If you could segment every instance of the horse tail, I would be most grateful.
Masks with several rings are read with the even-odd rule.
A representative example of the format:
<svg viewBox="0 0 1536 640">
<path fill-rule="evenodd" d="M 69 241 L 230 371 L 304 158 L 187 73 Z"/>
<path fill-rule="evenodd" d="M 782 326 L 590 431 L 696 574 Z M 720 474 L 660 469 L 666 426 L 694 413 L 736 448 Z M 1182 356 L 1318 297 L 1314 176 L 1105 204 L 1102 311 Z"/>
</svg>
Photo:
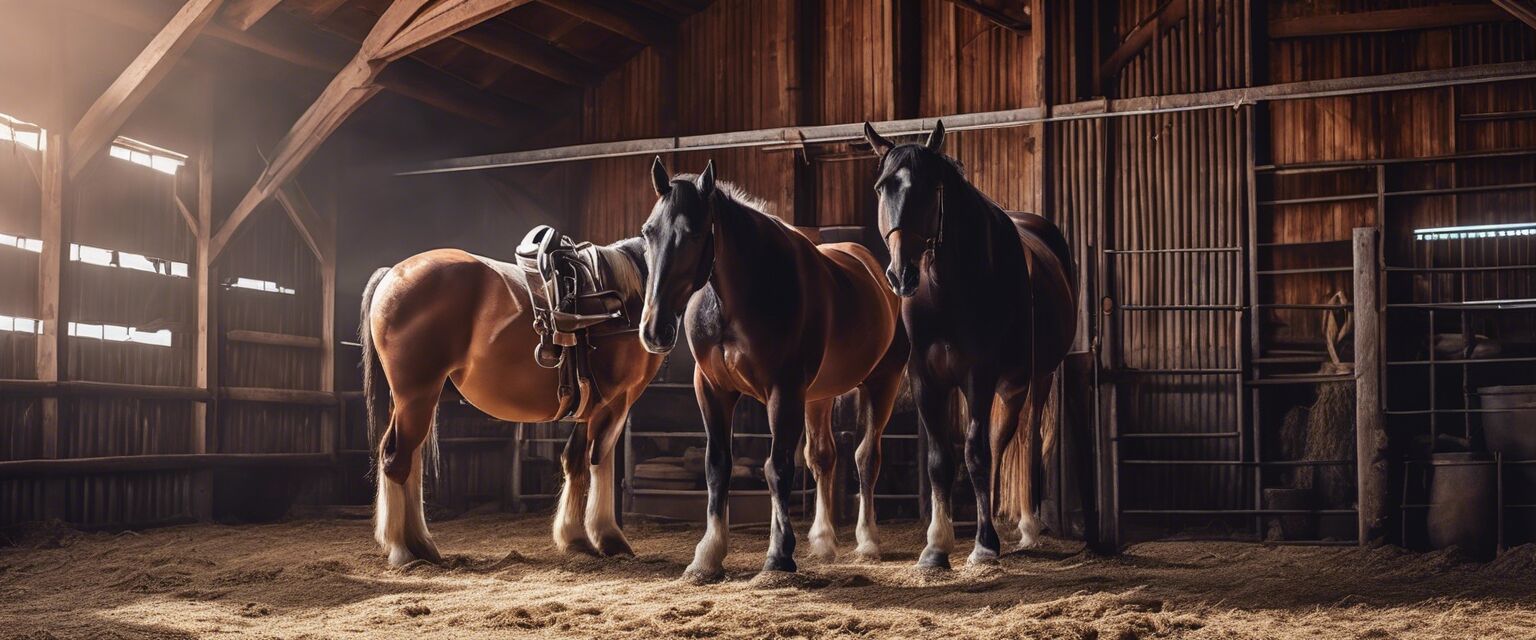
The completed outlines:
<svg viewBox="0 0 1536 640">
<path fill-rule="evenodd" d="M 390 270 L 386 268 L 379 268 L 373 273 L 363 291 L 359 319 L 359 342 L 361 346 L 361 365 L 363 377 L 363 390 L 366 406 L 368 436 L 373 455 L 376 455 L 383 426 L 389 424 L 391 395 L 382 364 L 379 360 L 374 346 L 371 328 L 371 308 L 377 287 Z"/>
</svg>

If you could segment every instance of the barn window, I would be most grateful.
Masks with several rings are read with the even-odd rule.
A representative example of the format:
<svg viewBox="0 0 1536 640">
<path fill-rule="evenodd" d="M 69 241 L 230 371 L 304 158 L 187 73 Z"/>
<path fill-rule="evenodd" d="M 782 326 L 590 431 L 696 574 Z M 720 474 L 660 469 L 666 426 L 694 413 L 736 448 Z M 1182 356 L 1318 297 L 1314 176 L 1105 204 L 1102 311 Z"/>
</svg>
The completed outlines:
<svg viewBox="0 0 1536 640">
<path fill-rule="evenodd" d="M 136 253 L 106 249 L 71 243 L 70 248 L 70 260 L 101 266 L 138 270 L 167 276 L 185 278 L 189 277 L 189 267 L 187 263 L 151 257 Z"/>
<path fill-rule="evenodd" d="M 90 338 L 113 342 L 130 342 L 149 345 L 168 347 L 172 345 L 172 333 L 168 328 L 153 332 L 140 330 L 134 328 L 110 324 L 96 324 L 69 322 L 68 327 L 68 335 L 73 337 Z"/>
<path fill-rule="evenodd" d="M 42 330 L 42 322 L 34 319 L 0 315 L 0 331 L 24 333 L 41 334 Z"/>
<path fill-rule="evenodd" d="M 0 233 L 0 246 L 5 246 L 12 247 L 36 253 L 41 253 L 43 246 L 43 241 L 36 239 L 32 239 Z"/>
<path fill-rule="evenodd" d="M 241 277 L 238 277 L 226 283 L 228 287 L 245 289 L 289 295 L 296 295 L 296 290 L 292 288 L 282 286 L 275 282 L 257 279 Z"/>
<path fill-rule="evenodd" d="M 118 137 L 108 149 L 111 157 L 134 163 L 174 176 L 180 167 L 184 166 L 187 159 L 186 155 L 178 153 L 125 137 Z"/>
<path fill-rule="evenodd" d="M 34 150 L 39 150 L 44 146 L 45 136 L 42 128 L 34 124 L 28 123 L 4 114 L 0 114 L 0 140 L 6 140 Z"/>
<path fill-rule="evenodd" d="M 1536 222 L 1476 225 L 1420 229 L 1414 231 L 1415 239 L 1422 241 L 1485 238 L 1531 236 L 1536 234 Z"/>
</svg>

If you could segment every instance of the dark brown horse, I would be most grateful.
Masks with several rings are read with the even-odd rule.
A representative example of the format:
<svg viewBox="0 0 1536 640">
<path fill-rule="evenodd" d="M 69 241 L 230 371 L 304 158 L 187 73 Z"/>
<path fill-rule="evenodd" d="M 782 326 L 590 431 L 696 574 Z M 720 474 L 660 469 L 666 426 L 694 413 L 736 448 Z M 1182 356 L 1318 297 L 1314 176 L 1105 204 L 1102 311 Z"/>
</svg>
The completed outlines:
<svg viewBox="0 0 1536 640">
<path fill-rule="evenodd" d="M 528 288 L 515 266 L 447 248 L 419 254 L 373 274 L 362 299 L 360 332 L 370 433 L 387 424 L 382 437 L 376 437 L 379 471 L 374 535 L 396 567 L 418 559 L 437 561 L 440 555 L 427 529 L 422 507 L 423 448 L 436 442 L 428 440 L 444 384 L 450 380 L 467 401 L 498 420 L 542 423 L 560 418 L 559 370 L 540 367 L 532 356 L 540 338 L 534 328 Z M 553 527 L 554 541 L 562 551 L 609 555 L 632 553 L 613 513 L 613 450 L 634 401 L 658 369 L 662 358 L 646 352 L 632 332 L 593 337 L 590 361 L 600 398 L 579 418 L 587 428 L 574 430 L 562 460 L 565 478 Z M 604 283 L 625 295 L 631 318 L 636 317 L 645 280 L 644 246 L 634 238 L 596 249 Z"/>
<path fill-rule="evenodd" d="M 1034 214 L 1006 213 L 967 181 L 958 165 L 941 152 L 945 134 L 940 122 L 924 144 L 894 145 L 865 124 L 866 137 L 881 160 L 875 188 L 879 199 L 879 226 L 892 256 L 886 279 L 902 300 L 902 317 L 912 345 L 909 368 L 921 421 L 928 436 L 932 507 L 927 547 L 917 563 L 923 568 L 948 568 L 954 538 L 949 508 L 955 469 L 947 402 L 957 387 L 964 395 L 970 420 L 964 431 L 964 457 L 977 501 L 977 533 L 971 563 L 995 562 L 1001 547 L 993 522 L 993 505 L 1002 454 L 1014 436 L 1027 398 L 1029 406 L 1028 421 L 1032 478 L 1022 478 L 1032 489 L 1029 509 L 1020 517 L 1021 544 L 1032 545 L 1040 529 L 1035 515 L 1043 490 L 1043 451 L 1040 419 L 1053 373 L 1068 352 L 1076 330 L 1076 293 L 1068 245 L 1057 227 Z M 994 402 L 1002 402 L 995 417 Z"/>
<path fill-rule="evenodd" d="M 707 530 L 685 575 L 700 581 L 722 577 L 728 527 L 727 502 L 732 463 L 731 419 L 736 402 L 744 393 L 766 404 L 772 437 L 772 453 L 764 468 L 773 504 L 770 544 L 764 570 L 795 571 L 795 539 L 788 513 L 795 449 L 806 431 L 806 458 L 818 483 L 817 516 L 810 532 L 812 554 L 826 560 L 835 556 L 831 503 L 836 453 L 829 417 L 836 396 L 861 387 L 867 419 L 857 453 L 861 498 L 857 554 L 869 558 L 878 557 L 872 493 L 880 462 L 879 441 L 898 392 L 908 348 L 899 331 L 897 300 L 881 281 L 879 263 L 867 249 L 851 242 L 816 246 L 804 234 L 762 211 L 762 206 L 727 183 L 716 183 L 712 161 L 701 175 L 669 178 L 658 157 L 653 166 L 653 183 L 659 199 L 643 228 L 651 274 L 641 321 L 641 341 L 655 354 L 672 349 L 685 311 L 688 340 L 697 361 L 694 386 L 707 432 Z"/>
</svg>

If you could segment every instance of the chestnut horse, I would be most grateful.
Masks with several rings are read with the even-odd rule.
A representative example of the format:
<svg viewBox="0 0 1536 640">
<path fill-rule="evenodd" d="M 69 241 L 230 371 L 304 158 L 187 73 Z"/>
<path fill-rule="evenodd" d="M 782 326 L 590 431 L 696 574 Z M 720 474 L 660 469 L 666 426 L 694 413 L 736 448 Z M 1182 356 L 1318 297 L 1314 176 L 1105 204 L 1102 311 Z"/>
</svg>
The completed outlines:
<svg viewBox="0 0 1536 640">
<path fill-rule="evenodd" d="M 878 559 L 873 493 L 880 462 L 880 441 L 901 383 L 907 348 L 900 332 L 896 297 L 881 283 L 879 263 L 867 249 L 851 242 L 818 246 L 799 231 L 762 211 L 762 205 L 726 182 L 716 183 L 712 161 L 701 175 L 669 178 L 658 156 L 653 166 L 654 189 L 660 198 L 642 229 L 650 272 L 641 319 L 641 340 L 651 353 L 668 353 L 677 339 L 679 319 L 686 312 L 687 337 L 697 362 L 693 383 L 707 433 L 707 530 L 685 575 L 697 581 L 722 578 L 728 528 L 727 502 L 732 463 L 731 419 L 736 402 L 744 393 L 766 404 L 772 437 L 771 455 L 764 465 L 773 507 L 770 544 L 763 570 L 795 571 L 795 539 L 788 513 L 795 449 L 806 431 L 806 457 L 817 483 L 817 508 L 809 537 L 813 557 L 828 561 L 836 555 L 831 515 L 836 454 L 830 418 L 835 397 L 860 387 L 866 421 L 856 456 L 861 490 L 856 553 L 863 558 Z"/>
<path fill-rule="evenodd" d="M 560 419 L 559 370 L 540 367 L 533 357 L 539 338 L 533 324 L 533 306 L 517 266 L 446 248 L 424 252 L 373 274 L 362 298 L 360 332 L 370 433 L 376 443 L 379 471 L 374 534 L 395 567 L 419 559 L 437 562 L 441 558 L 426 526 L 422 505 L 423 447 L 436 445 L 428 440 L 445 382 L 450 380 L 468 402 L 497 419 L 518 422 L 542 422 Z M 646 352 L 631 332 L 591 337 L 590 367 L 600 395 L 581 419 L 587 427 L 574 429 L 561 460 L 565 477 L 553 526 L 554 541 L 561 551 L 609 555 L 633 553 L 613 514 L 614 448 L 631 407 L 660 365 L 662 358 Z M 597 250 L 604 283 L 625 295 L 630 319 L 636 316 L 645 280 L 644 246 L 633 238 Z M 388 424 L 381 438 L 377 428 Z"/>
<path fill-rule="evenodd" d="M 1000 549 L 993 508 L 1002 456 L 1015 434 L 1027 397 L 1031 475 L 1022 479 L 1030 496 L 1027 512 L 1020 514 L 1021 545 L 1032 546 L 1039 531 L 1036 513 L 1044 489 L 1041 416 L 1051 385 L 1051 376 L 1066 356 L 1076 331 L 1077 297 L 1069 248 L 1059 229 L 1041 216 L 1005 212 L 968 182 L 958 164 L 941 153 L 945 133 L 941 121 L 924 144 L 894 145 L 865 124 L 866 138 L 880 159 L 876 191 L 879 201 L 879 228 L 892 256 L 886 275 L 892 289 L 902 298 L 902 317 L 911 342 L 909 369 L 919 416 L 930 443 L 928 469 L 931 482 L 932 518 L 919 568 L 948 568 L 954 537 L 950 514 L 950 493 L 956 475 L 947 402 L 957 387 L 966 401 L 970 421 L 964 431 L 964 458 L 975 493 L 977 517 L 976 543 L 969 560 L 972 564 L 996 562 Z M 994 415 L 994 401 L 1002 403 Z"/>
</svg>

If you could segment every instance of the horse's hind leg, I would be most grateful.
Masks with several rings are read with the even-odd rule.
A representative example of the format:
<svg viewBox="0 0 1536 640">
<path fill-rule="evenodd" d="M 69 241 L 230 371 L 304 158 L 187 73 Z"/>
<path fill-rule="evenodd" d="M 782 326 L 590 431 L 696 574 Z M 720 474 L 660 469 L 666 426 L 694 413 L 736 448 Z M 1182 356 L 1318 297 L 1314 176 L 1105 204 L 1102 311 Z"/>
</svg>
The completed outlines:
<svg viewBox="0 0 1536 640">
<path fill-rule="evenodd" d="M 422 447 L 429 435 L 436 409 L 438 393 L 422 393 L 413 397 L 397 396 L 389 427 L 380 442 L 378 455 L 380 475 L 378 479 L 375 519 L 375 538 L 388 554 L 391 566 L 402 566 L 418 559 L 437 562 L 442 558 L 427 528 L 422 501 L 423 464 Z"/>
<path fill-rule="evenodd" d="M 806 404 L 806 460 L 812 471 L 816 484 L 817 497 L 814 521 L 808 535 L 811 556 L 825 562 L 833 562 L 836 557 L 835 525 L 833 517 L 836 483 L 836 467 L 837 457 L 835 435 L 832 430 L 831 419 L 834 397 Z"/>
<path fill-rule="evenodd" d="M 1028 498 L 1025 509 L 1020 513 L 1018 527 L 1021 548 L 1029 548 L 1038 544 L 1043 526 L 1039 518 L 1039 510 L 1046 488 L 1046 477 L 1044 461 L 1045 442 L 1043 436 L 1042 417 L 1049 398 L 1052 375 L 1036 375 L 1030 385 L 1026 443 L 1028 447 L 1029 474 L 1028 479 Z"/>
<path fill-rule="evenodd" d="M 855 554 L 860 560 L 879 561 L 880 555 L 874 493 L 881 466 L 881 440 L 904 380 L 905 358 L 903 357 L 888 371 L 877 370 L 861 387 L 860 400 L 860 415 L 863 431 L 855 456 L 859 479 L 859 509 L 856 533 L 857 543 Z M 905 334 L 897 334 L 897 340 L 905 340 Z"/>
<path fill-rule="evenodd" d="M 558 499 L 556 512 L 553 524 L 553 538 L 557 548 L 564 553 L 579 553 L 591 555 L 599 555 L 588 539 L 583 520 L 584 507 L 590 483 L 587 440 L 588 425 L 581 424 L 574 427 L 561 457 L 564 480 Z"/>
</svg>

